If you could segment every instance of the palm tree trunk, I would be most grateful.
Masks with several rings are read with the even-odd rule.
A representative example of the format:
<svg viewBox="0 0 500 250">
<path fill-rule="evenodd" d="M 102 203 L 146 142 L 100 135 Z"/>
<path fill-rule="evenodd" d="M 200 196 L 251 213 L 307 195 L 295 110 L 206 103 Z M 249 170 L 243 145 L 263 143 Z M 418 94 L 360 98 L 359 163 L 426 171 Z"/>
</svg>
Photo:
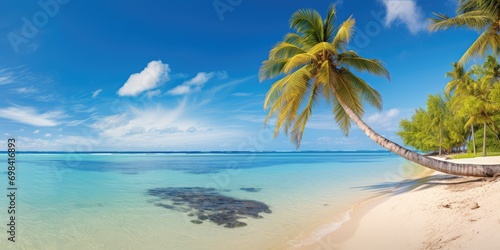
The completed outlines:
<svg viewBox="0 0 500 250">
<path fill-rule="evenodd" d="M 352 121 L 371 139 L 383 147 L 400 156 L 408 160 L 429 168 L 445 173 L 456 175 L 484 177 L 491 177 L 500 172 L 500 165 L 487 165 L 465 164 L 460 164 L 437 160 L 436 159 L 421 155 L 403 147 L 394 142 L 387 139 L 378 134 L 363 121 L 339 98 L 337 98 L 338 101 Z"/>
<path fill-rule="evenodd" d="M 440 126 L 439 129 L 439 138 L 440 142 L 439 145 L 440 143 L 439 150 L 439 155 L 442 155 L 442 126 Z"/>
<path fill-rule="evenodd" d="M 476 147 L 475 136 L 474 127 L 475 126 L 471 125 L 472 134 L 473 146 L 473 152 L 475 156 L 476 154 Z"/>
<path fill-rule="evenodd" d="M 484 122 L 483 135 L 483 149 L 482 156 L 485 157 L 486 155 L 486 141 L 487 131 L 487 127 L 486 122 Z"/>
</svg>

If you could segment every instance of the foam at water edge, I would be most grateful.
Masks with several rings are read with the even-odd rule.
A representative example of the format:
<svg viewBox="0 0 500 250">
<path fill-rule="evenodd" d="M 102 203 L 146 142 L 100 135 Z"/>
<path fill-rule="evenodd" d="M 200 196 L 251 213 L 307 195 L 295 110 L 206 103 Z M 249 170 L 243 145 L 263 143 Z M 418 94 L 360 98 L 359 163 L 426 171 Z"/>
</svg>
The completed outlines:
<svg viewBox="0 0 500 250">
<path fill-rule="evenodd" d="M 298 239 L 292 240 L 288 242 L 289 245 L 295 248 L 297 248 L 306 245 L 310 245 L 316 243 L 322 239 L 329 234 L 332 233 L 337 230 L 345 223 L 351 219 L 350 215 L 353 210 L 354 210 L 355 206 L 354 205 L 351 209 L 344 213 L 340 219 L 336 220 L 332 223 L 321 228 L 315 231 L 312 235 L 307 238 L 302 240 Z"/>
</svg>

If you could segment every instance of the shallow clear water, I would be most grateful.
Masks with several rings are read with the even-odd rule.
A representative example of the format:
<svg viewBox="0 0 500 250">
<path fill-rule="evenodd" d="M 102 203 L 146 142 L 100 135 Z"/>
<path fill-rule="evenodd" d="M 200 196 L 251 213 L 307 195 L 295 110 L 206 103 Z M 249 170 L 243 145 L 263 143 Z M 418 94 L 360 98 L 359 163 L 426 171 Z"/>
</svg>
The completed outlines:
<svg viewBox="0 0 500 250">
<path fill-rule="evenodd" d="M 0 249 L 235 249 L 283 249 L 313 242 L 326 233 L 336 228 L 345 218 L 345 213 L 354 204 L 381 191 L 373 186 L 381 183 L 383 188 L 389 188 L 418 171 L 405 160 L 387 152 L 319 152 L 315 153 L 280 153 L 174 154 L 17 154 L 17 230 L 16 243 L 7 242 L 6 223 L 8 218 L 6 197 L 0 200 L 0 220 L 3 226 L 0 235 Z M 150 188 L 191 187 L 215 188 L 223 195 L 241 199 L 260 201 L 268 205 L 272 213 L 261 213 L 262 219 L 248 218 L 240 219 L 246 226 L 238 228 L 225 228 L 207 220 L 200 224 L 193 224 L 187 212 L 168 209 L 157 205 L 161 200 L 146 193 Z M 7 177 L 5 170 L 1 171 L 0 188 L 7 193 Z M 248 192 L 240 188 L 256 188 L 259 192 Z M 0 160 L 6 162 L 4 155 Z"/>
</svg>

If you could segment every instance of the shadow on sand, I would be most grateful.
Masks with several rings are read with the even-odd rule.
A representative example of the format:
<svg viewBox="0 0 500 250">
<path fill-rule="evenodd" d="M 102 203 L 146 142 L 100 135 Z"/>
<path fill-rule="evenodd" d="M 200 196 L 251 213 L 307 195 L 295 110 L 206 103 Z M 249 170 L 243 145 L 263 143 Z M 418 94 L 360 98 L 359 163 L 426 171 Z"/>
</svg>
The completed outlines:
<svg viewBox="0 0 500 250">
<path fill-rule="evenodd" d="M 386 194 L 397 195 L 412 191 L 416 191 L 423 190 L 437 186 L 444 185 L 449 187 L 454 191 L 460 191 L 466 188 L 472 188 L 476 186 L 479 186 L 487 180 L 485 178 L 453 176 L 445 174 L 438 174 L 424 177 L 410 180 L 406 180 L 402 182 L 386 182 L 378 184 L 373 185 L 352 187 L 356 189 L 374 191 L 380 194 Z"/>
</svg>

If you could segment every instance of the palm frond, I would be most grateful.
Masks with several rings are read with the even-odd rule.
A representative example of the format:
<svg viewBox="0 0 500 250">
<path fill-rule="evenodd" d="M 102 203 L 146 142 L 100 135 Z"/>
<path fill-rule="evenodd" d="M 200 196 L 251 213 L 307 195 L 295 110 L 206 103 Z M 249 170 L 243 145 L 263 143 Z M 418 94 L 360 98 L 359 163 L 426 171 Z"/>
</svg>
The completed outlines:
<svg viewBox="0 0 500 250">
<path fill-rule="evenodd" d="M 355 75 L 347 69 L 343 68 L 340 73 L 341 74 L 345 77 L 347 81 L 351 83 L 361 94 L 362 98 L 370 104 L 378 109 L 379 111 L 382 110 L 382 98 L 379 92 L 374 89 L 367 83 L 362 79 Z"/>
<path fill-rule="evenodd" d="M 334 24 L 336 17 L 336 13 L 335 4 L 331 4 L 328 9 L 327 15 L 324 21 L 324 25 L 323 23 L 324 29 L 324 33 L 323 38 L 324 36 L 324 41 L 331 42 L 332 37 L 334 28 Z"/>
<path fill-rule="evenodd" d="M 305 42 L 312 44 L 323 41 L 323 21 L 320 14 L 316 10 L 310 9 L 301 9 L 292 14 L 290 21 L 290 27 L 296 30 L 298 34 L 303 34 L 303 37 L 306 37 L 308 41 Z"/>
<path fill-rule="evenodd" d="M 332 113 L 334 114 L 334 118 L 337 124 L 337 125 L 342 131 L 345 136 L 348 136 L 351 126 L 351 120 L 348 115 L 338 101 L 334 98 L 333 102 L 333 106 Z"/>
<path fill-rule="evenodd" d="M 348 19 L 341 24 L 334 38 L 332 43 L 335 48 L 341 48 L 342 50 L 345 49 L 345 45 L 349 43 L 353 35 L 354 31 L 355 20 L 351 15 Z"/>
<path fill-rule="evenodd" d="M 259 70 L 259 78 L 260 82 L 264 81 L 265 80 L 274 78 L 284 74 L 283 69 L 289 59 L 285 58 L 286 59 L 272 60 L 264 60 Z"/>
<path fill-rule="evenodd" d="M 287 74 L 291 73 L 291 72 L 297 68 L 301 67 L 315 60 L 315 56 L 308 54 L 310 53 L 302 53 L 300 54 L 294 55 L 293 57 L 288 60 L 283 69 L 283 72 Z"/>
<path fill-rule="evenodd" d="M 298 117 L 296 121 L 294 123 L 292 130 L 290 134 L 290 140 L 296 145 L 297 149 L 301 146 L 300 145 L 306 124 L 310 117 L 312 113 L 312 109 L 316 101 L 320 84 L 317 82 L 313 84 L 312 83 L 312 87 L 308 101 L 304 109 Z"/>
<path fill-rule="evenodd" d="M 491 16 L 499 16 L 500 8 L 500 2 L 496 0 L 460 0 L 459 6 L 458 6 L 457 10 L 457 14 L 460 14 L 479 10 L 483 11 Z"/>
<path fill-rule="evenodd" d="M 304 67 L 299 69 L 286 77 L 281 81 L 276 82 L 268 92 L 266 96 L 265 105 L 266 108 L 271 107 L 264 123 L 266 125 L 270 117 L 276 114 L 275 135 L 276 137 L 280 131 L 285 125 L 285 130 L 287 130 L 289 126 L 295 119 L 295 117 L 305 94 L 309 86 L 309 81 L 311 78 L 311 71 L 308 67 Z"/>
<path fill-rule="evenodd" d="M 288 75 L 283 78 L 275 82 L 268 91 L 266 95 L 266 97 L 264 101 L 264 108 L 266 111 L 269 107 L 269 106 L 273 104 L 280 95 L 283 89 L 285 84 L 289 81 L 292 76 L 293 75 Z"/>
<path fill-rule="evenodd" d="M 369 59 L 363 58 L 353 51 L 348 51 L 342 53 L 338 55 L 338 62 L 342 65 L 347 67 L 351 67 L 359 71 L 369 72 L 369 73 L 385 77 L 390 80 L 390 76 L 388 72 L 379 60 L 373 59 Z"/>
<path fill-rule="evenodd" d="M 357 115 L 361 117 L 364 113 L 364 111 L 359 91 L 351 85 L 345 77 L 339 72 L 333 72 L 332 77 L 333 81 L 329 85 L 333 94 L 335 97 L 336 101 L 340 100 L 346 105 Z M 345 127 L 345 121 L 338 120 L 336 119 L 340 129 L 348 136 L 349 131 L 349 127 Z"/>
<path fill-rule="evenodd" d="M 307 53 L 311 55 L 316 55 L 322 53 L 325 57 L 328 55 L 333 55 L 337 53 L 336 48 L 331 44 L 327 42 L 322 42 L 318 43 L 309 49 Z"/>
<path fill-rule="evenodd" d="M 478 54 L 482 56 L 483 56 L 488 49 L 489 48 L 498 48 L 500 45 L 500 35 L 494 31 L 490 30 L 485 30 L 478 38 L 469 48 L 464 54 L 458 62 L 460 65 L 464 65 L 464 63 L 470 60 L 473 56 Z"/>
<path fill-rule="evenodd" d="M 305 51 L 296 45 L 290 43 L 284 42 L 280 42 L 270 51 L 269 56 L 269 60 L 276 60 L 285 58 L 289 58 L 293 56 L 301 53 L 305 53 Z"/>
<path fill-rule="evenodd" d="M 434 13 L 435 17 L 430 19 L 433 22 L 429 27 L 431 31 L 436 31 L 439 29 L 447 29 L 453 27 L 457 28 L 463 26 L 477 30 L 481 30 L 488 26 L 493 20 L 492 20 L 491 16 L 487 15 L 482 11 L 472 11 L 467 13 L 462 14 L 455 17 L 450 17 L 445 14 Z"/>
<path fill-rule="evenodd" d="M 304 47 L 304 38 L 298 34 L 296 33 L 290 33 L 286 34 L 283 40 L 283 42 L 292 44 L 300 48 L 306 49 L 308 49 Z"/>
</svg>

